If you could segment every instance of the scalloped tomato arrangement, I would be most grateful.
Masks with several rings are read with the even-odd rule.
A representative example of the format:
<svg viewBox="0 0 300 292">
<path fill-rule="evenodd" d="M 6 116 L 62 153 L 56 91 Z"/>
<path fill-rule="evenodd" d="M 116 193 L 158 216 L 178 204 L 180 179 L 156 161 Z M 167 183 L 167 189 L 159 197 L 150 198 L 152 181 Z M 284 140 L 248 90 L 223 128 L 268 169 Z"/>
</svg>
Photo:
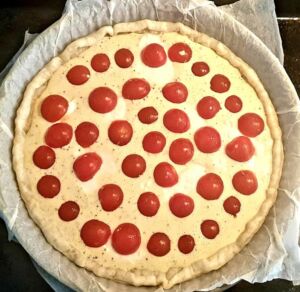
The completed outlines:
<svg viewBox="0 0 300 292">
<path fill-rule="evenodd" d="M 222 133 L 211 125 L 201 126 L 192 133 L 193 140 L 181 135 L 191 130 L 190 112 L 184 110 L 183 106 L 190 97 L 188 85 L 177 80 L 163 85 L 160 94 L 166 101 L 175 107 L 165 112 L 154 106 L 145 106 L 135 113 L 137 123 L 143 124 L 148 130 L 147 134 L 140 138 L 140 144 L 144 151 L 158 157 L 163 153 L 167 153 L 168 159 L 164 158 L 152 169 L 152 180 L 161 188 L 166 189 L 175 186 L 181 179 L 178 169 L 179 166 L 188 168 L 197 151 L 207 156 L 220 150 L 237 164 L 251 160 L 256 151 L 253 141 L 264 129 L 263 119 L 256 113 L 250 112 L 240 116 L 236 128 L 240 134 L 222 148 Z M 45 145 L 40 145 L 34 152 L 32 158 L 35 167 L 46 170 L 52 167 L 56 161 L 56 149 L 63 148 L 75 139 L 84 153 L 74 159 L 73 168 L 65 171 L 74 171 L 77 180 L 82 183 L 91 180 L 101 170 L 102 162 L 101 153 L 91 152 L 87 149 L 101 138 L 102 132 L 95 124 L 82 117 L 82 122 L 75 127 L 65 122 L 60 121 L 68 111 L 69 103 L 65 97 L 58 95 L 49 95 L 41 102 L 40 115 L 51 124 L 44 134 Z M 136 55 L 127 48 L 122 48 L 116 51 L 113 59 L 103 52 L 94 55 L 90 61 L 91 69 L 82 65 L 75 65 L 65 74 L 65 78 L 75 89 L 88 82 L 93 74 L 100 74 L 110 70 L 113 62 L 121 71 L 131 67 L 139 60 L 147 68 L 158 68 L 168 63 L 181 64 L 190 62 L 193 52 L 192 48 L 186 43 L 178 42 L 166 49 L 161 44 L 151 43 L 141 49 L 140 55 Z M 80 236 L 85 245 L 89 247 L 101 247 L 110 240 L 114 250 L 121 255 L 128 255 L 134 253 L 140 248 L 142 233 L 134 223 L 122 222 L 112 231 L 109 224 L 92 218 L 81 227 Z M 222 74 L 214 74 L 210 79 L 209 87 L 216 96 L 199 96 L 195 101 L 193 109 L 201 121 L 212 120 L 222 111 L 227 111 L 234 115 L 238 114 L 243 106 L 242 98 L 236 95 L 226 96 L 231 86 L 230 78 Z M 122 98 L 114 89 L 107 86 L 101 86 L 93 89 L 87 98 L 90 110 L 104 116 L 114 110 L 120 98 L 134 102 L 146 99 L 153 86 L 150 81 L 141 77 L 128 79 L 121 88 Z M 191 253 L 195 247 L 195 241 L 192 235 L 183 233 L 175 244 L 164 231 L 154 233 L 146 239 L 148 253 L 161 258 L 168 254 L 173 244 L 183 254 Z M 217 200 L 223 195 L 224 185 L 222 176 L 212 172 L 200 176 L 194 187 L 200 198 L 208 201 Z M 100 185 L 97 195 L 103 212 L 113 212 L 121 207 L 126 195 L 122 190 L 122 186 L 115 183 Z M 110 143 L 121 148 L 126 146 L 137 133 L 134 124 L 122 119 L 114 119 L 107 130 Z M 119 172 L 133 180 L 143 175 L 149 162 L 141 153 L 132 153 L 124 158 L 120 166 Z M 174 193 L 168 201 L 169 212 L 181 220 L 196 211 L 194 199 L 188 194 Z M 250 170 L 241 168 L 231 179 L 232 186 L 240 194 L 248 196 L 257 191 L 258 183 L 255 173 Z M 146 190 L 138 196 L 136 207 L 142 216 L 155 217 L 164 202 L 160 201 L 160 195 Z M 62 182 L 58 176 L 44 175 L 39 180 L 36 187 L 40 195 L 48 199 L 59 195 Z M 80 202 L 66 201 L 59 207 L 57 216 L 64 222 L 75 220 L 80 214 Z M 208 218 L 199 223 L 199 234 L 210 240 L 216 238 L 221 231 L 217 218 Z M 240 200 L 233 194 L 224 199 L 223 210 L 233 216 L 237 216 L 242 208 Z M 202 60 L 189 64 L 190 74 L 200 79 L 209 74 L 211 65 Z M 162 119 L 163 126 L 171 135 L 165 135 L 160 131 L 151 129 L 158 119 Z"/>
</svg>

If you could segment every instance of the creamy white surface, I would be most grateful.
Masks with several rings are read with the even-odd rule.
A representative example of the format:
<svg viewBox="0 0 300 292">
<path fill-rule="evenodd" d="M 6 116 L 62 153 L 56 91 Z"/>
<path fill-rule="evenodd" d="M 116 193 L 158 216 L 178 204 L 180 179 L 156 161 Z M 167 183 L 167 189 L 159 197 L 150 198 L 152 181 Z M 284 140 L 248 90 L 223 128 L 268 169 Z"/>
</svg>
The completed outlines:
<svg viewBox="0 0 300 292">
<path fill-rule="evenodd" d="M 116 267 L 126 270 L 137 268 L 166 272 L 169 268 L 187 266 L 193 262 L 208 257 L 224 246 L 234 242 L 243 231 L 247 222 L 256 214 L 265 197 L 265 191 L 268 187 L 272 160 L 272 140 L 264 116 L 264 110 L 255 92 L 241 76 L 240 72 L 213 51 L 174 32 L 161 35 L 140 34 L 120 35 L 110 38 L 106 37 L 96 46 L 92 47 L 60 68 L 52 77 L 43 93 L 35 102 L 31 126 L 27 134 L 24 152 L 27 175 L 30 182 L 32 197 L 44 218 L 40 227 L 56 238 L 57 245 L 68 250 L 80 249 L 86 256 L 86 261 L 96 261 L 106 267 Z M 44 144 L 44 133 L 51 124 L 41 117 L 39 109 L 42 99 L 51 94 L 60 94 L 68 100 L 70 105 L 68 113 L 61 121 L 68 122 L 74 129 L 81 121 L 91 121 L 98 126 L 100 133 L 97 143 L 88 148 L 82 149 L 73 138 L 71 143 L 61 149 L 55 149 L 56 162 L 49 170 L 42 170 L 33 165 L 32 154 L 37 147 Z M 199 152 L 194 144 L 195 150 L 194 159 L 184 166 L 173 164 L 179 175 L 179 183 L 171 188 L 161 188 L 153 181 L 153 168 L 161 161 L 170 161 L 168 153 L 170 143 L 176 138 L 187 137 L 193 142 L 194 131 L 205 125 L 213 126 L 220 132 L 222 139 L 222 148 L 215 153 L 207 154 Z M 137 225 L 141 232 L 142 243 L 137 253 L 127 256 L 121 256 L 113 251 L 110 240 L 105 246 L 98 248 L 86 247 L 80 238 L 80 228 L 87 221 L 95 218 L 108 223 L 112 231 L 121 223 L 131 222 Z M 237 128 L 237 119 L 246 112 L 256 112 L 264 119 L 266 127 L 262 134 L 252 140 L 257 152 L 249 162 L 243 163 L 235 162 L 226 156 L 224 150 L 227 143 L 240 134 Z M 148 43 L 160 42 L 167 50 L 174 42 L 182 41 L 189 44 L 193 52 L 192 59 L 187 63 L 182 64 L 167 62 L 164 66 L 157 68 L 149 68 L 142 64 L 139 57 L 141 49 Z M 77 179 L 72 171 L 73 159 L 84 153 L 94 151 L 101 156 L 103 163 L 100 170 L 92 180 L 84 183 Z M 108 86 L 118 94 L 118 105 L 110 114 L 100 114 L 92 111 L 88 105 L 88 95 L 95 87 Z M 207 172 L 215 172 L 222 177 L 224 184 L 224 192 L 218 200 L 206 201 L 196 193 L 196 185 L 199 178 Z M 117 183 L 124 191 L 124 201 L 120 208 L 112 212 L 103 212 L 98 199 L 98 189 L 105 183 Z M 128 145 L 120 147 L 111 143 L 107 135 L 107 127 L 114 119 L 125 119 L 131 122 L 134 130 L 133 137 Z M 244 196 L 234 190 L 231 183 L 232 175 L 242 169 L 251 169 L 257 174 L 259 189 L 252 196 Z M 173 133 L 164 128 L 162 121 L 163 113 L 172 108 L 179 108 L 187 112 L 191 123 L 191 128 L 183 134 Z M 144 77 L 151 85 L 152 89 L 146 98 L 134 101 L 124 100 L 121 95 L 122 86 L 126 80 L 134 77 Z M 195 209 L 191 215 L 185 218 L 177 218 L 169 211 L 168 200 L 177 191 L 187 194 L 194 199 Z M 147 169 L 143 175 L 135 179 L 125 176 L 121 170 L 121 164 L 124 157 L 133 152 L 142 155 L 147 163 Z M 59 195 L 52 199 L 45 199 L 36 192 L 36 183 L 43 174 L 53 174 L 61 179 L 61 190 Z M 165 83 L 176 80 L 183 82 L 190 92 L 187 101 L 181 104 L 174 104 L 166 100 L 160 92 Z M 171 238 L 171 251 L 164 257 L 153 257 L 146 249 L 148 238 L 155 232 L 164 232 Z M 153 191 L 159 196 L 161 206 L 156 216 L 149 218 L 140 214 L 136 206 L 139 195 L 146 191 Z M 163 152 L 158 154 L 151 154 L 144 151 L 142 147 L 143 137 L 148 131 L 160 130 L 168 139 Z M 201 98 L 208 95 L 213 96 L 219 100 L 222 109 L 212 120 L 204 120 L 197 115 L 196 104 Z M 91 72 L 91 80 L 80 86 L 71 85 L 64 77 L 69 68 L 79 64 L 87 66 Z M 56 213 L 60 205 L 67 200 L 74 200 L 81 206 L 80 214 L 75 221 L 63 222 Z M 136 57 L 132 67 L 121 70 L 114 62 L 114 52 L 122 47 L 129 48 Z M 226 75 L 231 81 L 231 88 L 227 93 L 219 94 L 211 91 L 209 82 L 212 76 L 219 73 Z M 206 239 L 201 233 L 200 224 L 204 219 L 215 219 L 219 224 L 221 233 L 213 240 Z M 103 73 L 94 72 L 90 65 L 90 60 L 97 53 L 106 53 L 112 62 L 109 70 Z M 159 119 L 151 125 L 145 125 L 139 122 L 137 116 L 138 110 L 146 106 L 154 106 L 159 112 Z M 177 240 L 183 234 L 192 234 L 197 245 L 192 253 L 185 255 L 178 251 Z M 232 194 L 241 200 L 241 211 L 236 218 L 223 211 L 223 201 Z M 224 106 L 225 98 L 232 94 L 240 96 L 243 102 L 243 109 L 238 113 L 232 115 Z M 191 65 L 197 61 L 205 61 L 210 67 L 210 73 L 203 77 L 196 77 L 191 72 Z"/>
</svg>

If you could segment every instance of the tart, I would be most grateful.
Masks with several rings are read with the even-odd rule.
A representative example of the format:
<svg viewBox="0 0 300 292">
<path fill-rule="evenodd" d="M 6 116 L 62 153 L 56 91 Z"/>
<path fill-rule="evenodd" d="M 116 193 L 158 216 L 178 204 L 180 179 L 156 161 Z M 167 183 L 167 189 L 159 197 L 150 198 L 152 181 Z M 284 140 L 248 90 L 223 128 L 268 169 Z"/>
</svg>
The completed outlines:
<svg viewBox="0 0 300 292">
<path fill-rule="evenodd" d="M 99 276 L 136 285 L 161 286 L 167 288 L 202 274 L 222 267 L 247 244 L 263 223 L 276 198 L 282 167 L 283 155 L 280 129 L 275 111 L 266 91 L 253 70 L 220 42 L 181 24 L 145 20 L 104 27 L 88 36 L 74 41 L 58 56 L 52 59 L 28 84 L 17 113 L 13 153 L 13 163 L 21 195 L 29 213 L 51 245 L 79 266 L 83 267 Z"/>
</svg>

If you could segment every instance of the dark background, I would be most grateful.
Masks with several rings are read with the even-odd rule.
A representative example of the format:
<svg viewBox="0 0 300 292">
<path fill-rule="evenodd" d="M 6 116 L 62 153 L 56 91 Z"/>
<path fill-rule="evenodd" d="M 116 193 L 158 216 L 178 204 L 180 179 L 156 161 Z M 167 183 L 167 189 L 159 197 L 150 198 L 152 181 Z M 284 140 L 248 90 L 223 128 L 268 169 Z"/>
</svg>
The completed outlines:
<svg viewBox="0 0 300 292">
<path fill-rule="evenodd" d="M 28 29 L 30 33 L 37 33 L 41 32 L 58 19 L 60 18 L 66 0 L 54 0 L 50 1 L 36 0 L 0 0 L 0 72 L 17 51 L 23 42 L 24 32 Z M 0 291 L 43 291 L 53 291 L 40 276 L 36 271 L 28 255 L 18 243 L 8 241 L 8 237 L 4 222 L 0 220 Z M 300 93 L 300 21 L 296 19 L 279 19 L 279 25 L 283 42 L 285 57 L 285 67 L 297 90 L 298 94 Z M 270 291 L 291 292 L 300 291 L 300 287 L 294 287 L 290 282 L 282 280 L 274 280 L 267 283 L 253 285 L 243 281 L 228 290 L 230 292 L 244 291 L 248 292 L 257 291 Z M 300 0 L 275 0 L 278 17 L 300 17 Z M 215 0 L 215 4 L 219 5 L 234 2 L 233 0 Z"/>
</svg>

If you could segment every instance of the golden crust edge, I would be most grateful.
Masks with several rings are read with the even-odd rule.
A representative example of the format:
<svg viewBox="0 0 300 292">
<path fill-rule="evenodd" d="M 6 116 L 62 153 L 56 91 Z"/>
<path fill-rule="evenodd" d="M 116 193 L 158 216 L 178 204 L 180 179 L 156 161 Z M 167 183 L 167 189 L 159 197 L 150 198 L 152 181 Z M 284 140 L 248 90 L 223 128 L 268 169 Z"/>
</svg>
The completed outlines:
<svg viewBox="0 0 300 292">
<path fill-rule="evenodd" d="M 266 192 L 266 199 L 253 219 L 246 224 L 245 230 L 241 233 L 236 242 L 223 248 L 207 259 L 199 260 L 188 267 L 171 269 L 165 273 L 157 273 L 147 270 L 126 271 L 119 269 L 115 270 L 102 267 L 95 262 L 87 265 L 82 258 L 79 249 L 72 252 L 66 250 L 61 242 L 59 244 L 46 229 L 42 231 L 47 241 L 58 250 L 79 266 L 86 268 L 98 276 L 132 284 L 137 286 L 146 285 L 156 286 L 161 285 L 167 289 L 178 283 L 194 278 L 204 273 L 218 269 L 229 261 L 247 244 L 262 225 L 269 211 L 275 202 L 283 165 L 283 148 L 280 129 L 276 112 L 267 93 L 254 70 L 238 57 L 228 48 L 220 42 L 202 33 L 196 31 L 180 23 L 162 22 L 147 20 L 117 24 L 113 27 L 109 26 L 103 27 L 91 34 L 70 43 L 60 55 L 54 58 L 43 68 L 37 74 L 27 86 L 17 113 L 15 121 L 15 135 L 13 143 L 13 166 L 22 198 L 33 221 L 39 226 L 41 221 L 38 212 L 34 212 L 34 205 L 30 199 L 30 192 L 26 186 L 26 178 L 23 165 L 23 145 L 25 138 L 26 123 L 29 117 L 32 103 L 38 95 L 39 90 L 47 83 L 53 73 L 63 64 L 84 50 L 93 45 L 100 39 L 107 35 L 113 35 L 124 33 L 149 31 L 153 32 L 177 32 L 187 36 L 193 40 L 212 49 L 218 54 L 229 61 L 233 66 L 237 68 L 255 90 L 263 105 L 266 115 L 267 123 L 269 127 L 273 141 L 272 156 L 273 156 L 272 169 L 269 186 Z"/>
</svg>

